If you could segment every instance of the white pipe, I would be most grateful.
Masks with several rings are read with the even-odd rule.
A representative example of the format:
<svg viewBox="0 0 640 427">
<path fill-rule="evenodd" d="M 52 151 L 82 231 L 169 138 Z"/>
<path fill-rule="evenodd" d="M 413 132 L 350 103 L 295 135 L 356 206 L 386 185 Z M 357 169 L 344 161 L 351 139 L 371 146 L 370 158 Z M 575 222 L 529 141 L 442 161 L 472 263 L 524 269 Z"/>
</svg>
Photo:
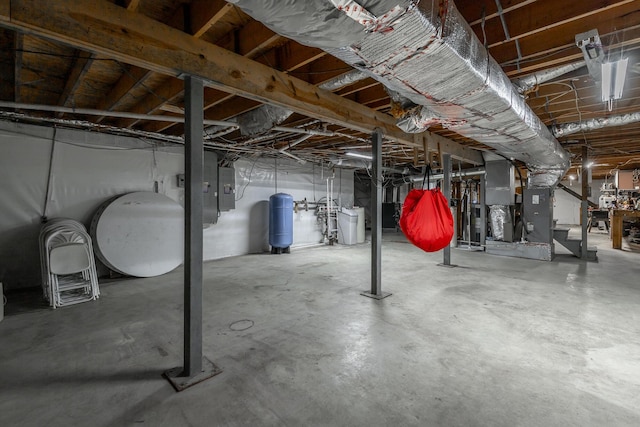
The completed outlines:
<svg viewBox="0 0 640 427">
<path fill-rule="evenodd" d="M 314 136 L 325 136 L 330 137 L 335 136 L 334 132 L 318 130 L 310 129 L 294 128 L 286 127 L 276 126 L 270 129 L 273 131 L 278 131 L 282 132 L 295 133 L 306 134 Z"/>
<path fill-rule="evenodd" d="M 184 117 L 178 116 L 152 115 L 113 111 L 84 108 L 76 108 L 57 106 L 0 101 L 0 108 L 8 108 L 26 110 L 32 110 L 78 114 L 124 118 L 140 120 L 161 121 L 165 122 L 184 123 Z M 221 126 L 237 127 L 237 123 L 222 121 L 205 119 L 202 124 L 212 126 L 214 125 Z"/>
<path fill-rule="evenodd" d="M 306 162 L 307 161 L 303 159 L 284 150 L 279 150 L 280 153 L 294 159 L 300 163 L 301 164 L 305 164 Z"/>
<path fill-rule="evenodd" d="M 91 130 L 95 130 L 99 132 L 107 132 L 116 134 L 146 138 L 178 144 L 184 144 L 184 137 L 176 136 L 128 128 L 122 128 L 79 120 L 75 120 L 56 118 L 30 116 L 22 113 L 17 113 L 0 110 L 0 118 L 4 118 L 12 120 L 51 124 Z M 252 149 L 236 145 L 222 144 L 211 141 L 205 141 L 206 147 L 215 147 L 228 151 L 253 154 L 260 154 L 264 152 L 263 150 Z"/>
<path fill-rule="evenodd" d="M 206 129 L 205 128 L 204 135 L 205 140 L 214 139 L 228 134 L 238 129 L 240 127 L 236 125 L 237 126 L 232 126 L 214 133 L 210 134 L 208 134 Z"/>
<path fill-rule="evenodd" d="M 124 112 L 103 110 L 84 108 L 76 108 L 59 106 L 36 104 L 18 103 L 14 102 L 0 101 L 0 108 L 9 108 L 14 109 L 43 111 L 101 116 L 124 118 L 139 120 L 159 121 L 177 123 L 184 123 L 184 117 L 179 116 L 157 115 L 152 115 Z M 303 134 L 309 136 L 335 136 L 335 133 L 328 131 L 275 126 L 272 130 L 282 132 Z M 207 135 L 208 138 L 214 138 L 218 136 L 224 135 L 238 129 L 239 125 L 235 122 L 229 121 L 210 120 L 204 119 L 203 124 L 209 126 L 225 126 L 231 128 L 211 135 Z M 261 139 L 269 139 L 264 137 L 258 137 Z"/>
<path fill-rule="evenodd" d="M 474 168 L 472 169 L 464 170 L 457 172 L 451 172 L 450 177 L 476 176 L 485 175 L 487 171 L 483 168 Z M 444 179 L 444 173 L 439 173 L 430 175 L 430 180 Z M 417 175 L 410 178 L 413 181 L 421 181 L 425 178 L 421 175 Z"/>
<path fill-rule="evenodd" d="M 298 139 L 287 145 L 286 147 L 279 150 L 281 153 L 286 154 L 285 151 L 303 142 L 311 137 L 313 135 L 308 134 L 306 135 L 304 135 Z"/>
</svg>

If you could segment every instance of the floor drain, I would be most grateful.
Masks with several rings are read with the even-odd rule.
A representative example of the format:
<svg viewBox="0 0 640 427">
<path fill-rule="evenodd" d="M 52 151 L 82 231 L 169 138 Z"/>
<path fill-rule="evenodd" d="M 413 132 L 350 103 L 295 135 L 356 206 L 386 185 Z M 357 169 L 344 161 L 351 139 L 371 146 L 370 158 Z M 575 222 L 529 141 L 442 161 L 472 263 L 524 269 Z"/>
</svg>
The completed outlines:
<svg viewBox="0 0 640 427">
<path fill-rule="evenodd" d="M 243 331 L 248 329 L 254 326 L 254 321 L 246 319 L 242 320 L 241 320 L 231 323 L 228 328 L 234 331 Z"/>
</svg>

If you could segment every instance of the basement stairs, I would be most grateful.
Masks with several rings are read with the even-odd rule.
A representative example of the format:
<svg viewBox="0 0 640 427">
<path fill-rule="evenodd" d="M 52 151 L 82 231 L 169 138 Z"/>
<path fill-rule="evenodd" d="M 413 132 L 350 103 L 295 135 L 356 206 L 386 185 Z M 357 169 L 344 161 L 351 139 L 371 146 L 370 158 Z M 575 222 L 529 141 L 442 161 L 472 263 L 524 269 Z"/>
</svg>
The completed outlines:
<svg viewBox="0 0 640 427">
<path fill-rule="evenodd" d="M 581 252 L 582 240 L 568 237 L 569 228 L 556 228 L 558 227 L 552 229 L 554 239 L 563 246 L 573 253 L 576 257 L 581 258 Z M 577 199 L 582 201 L 582 196 L 561 183 L 558 183 L 558 187 Z M 593 261 L 597 260 L 597 248 L 594 246 L 588 247 L 587 256 L 587 260 Z M 598 205 L 588 199 L 589 206 L 596 208 Z"/>
<path fill-rule="evenodd" d="M 556 228 L 558 227 L 552 229 L 554 239 L 577 257 L 581 258 L 582 239 L 569 238 L 568 234 L 570 230 L 569 228 Z M 588 247 L 587 254 L 587 260 L 592 261 L 597 261 L 597 249 L 594 245 L 590 247 Z"/>
</svg>

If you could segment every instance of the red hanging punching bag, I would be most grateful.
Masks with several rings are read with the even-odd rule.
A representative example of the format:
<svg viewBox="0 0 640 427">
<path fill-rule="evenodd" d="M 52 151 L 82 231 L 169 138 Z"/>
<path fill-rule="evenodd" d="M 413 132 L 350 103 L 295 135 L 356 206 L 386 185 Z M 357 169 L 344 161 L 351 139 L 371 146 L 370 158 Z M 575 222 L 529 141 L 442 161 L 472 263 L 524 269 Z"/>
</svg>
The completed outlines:
<svg viewBox="0 0 640 427">
<path fill-rule="evenodd" d="M 444 248 L 450 243 L 453 235 L 453 218 L 447 200 L 438 187 L 430 190 L 421 190 L 415 189 L 410 191 L 405 200 L 400 219 L 400 227 L 407 238 L 411 243 L 427 252 L 434 252 Z"/>
</svg>

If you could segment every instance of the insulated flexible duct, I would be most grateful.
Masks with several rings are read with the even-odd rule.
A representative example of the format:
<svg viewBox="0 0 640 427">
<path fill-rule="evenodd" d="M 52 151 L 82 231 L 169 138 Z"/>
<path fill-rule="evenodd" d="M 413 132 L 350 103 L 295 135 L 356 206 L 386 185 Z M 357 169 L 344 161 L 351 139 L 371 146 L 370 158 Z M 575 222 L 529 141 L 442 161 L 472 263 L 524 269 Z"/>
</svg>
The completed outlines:
<svg viewBox="0 0 640 427">
<path fill-rule="evenodd" d="M 436 121 L 462 135 L 491 146 L 504 156 L 524 161 L 530 170 L 529 187 L 550 187 L 557 183 L 569 168 L 569 156 L 518 93 L 500 67 L 490 56 L 451 1 L 363 0 L 357 2 L 350 0 L 229 0 L 278 33 L 304 44 L 321 48 L 381 82 L 389 89 L 410 100 L 418 108 L 411 108 L 401 120 L 402 128 L 409 132 L 423 131 Z"/>
<path fill-rule="evenodd" d="M 266 104 L 255 109 L 242 114 L 235 118 L 240 128 L 242 135 L 255 135 L 260 134 L 273 128 L 273 127 L 282 123 L 293 114 L 293 111 L 280 107 Z M 370 76 L 358 70 L 354 70 L 328 80 L 318 86 L 325 90 L 333 91 L 337 90 L 364 79 Z"/>
<path fill-rule="evenodd" d="M 562 124 L 554 126 L 552 129 L 553 134 L 558 138 L 570 135 L 578 132 L 595 130 L 610 127 L 621 126 L 638 122 L 640 122 L 640 113 L 630 113 L 628 114 L 592 119 L 581 122 L 575 122 Z"/>
</svg>

